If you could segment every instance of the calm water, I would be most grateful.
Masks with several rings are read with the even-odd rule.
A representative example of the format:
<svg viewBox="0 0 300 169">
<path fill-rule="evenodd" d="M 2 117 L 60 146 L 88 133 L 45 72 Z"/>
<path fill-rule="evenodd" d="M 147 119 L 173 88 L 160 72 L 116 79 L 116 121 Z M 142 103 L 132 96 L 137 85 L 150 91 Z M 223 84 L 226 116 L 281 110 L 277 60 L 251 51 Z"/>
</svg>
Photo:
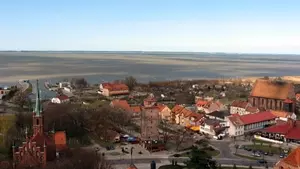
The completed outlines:
<svg viewBox="0 0 300 169">
<path fill-rule="evenodd" d="M 300 69 L 300 56 L 294 55 L 254 55 L 226 54 L 220 53 L 216 54 L 202 53 L 174 53 L 154 52 L 150 53 L 132 52 L 117 53 L 111 52 L 90 52 L 78 53 L 82 56 L 78 58 L 62 57 L 74 53 L 70 52 L 52 52 L 50 56 L 44 57 L 42 52 L 33 54 L 23 53 L 12 53 L 0 52 L 0 85 L 16 83 L 19 79 L 34 79 L 38 78 L 44 80 L 58 81 L 66 78 L 79 77 L 84 77 L 91 83 L 98 83 L 104 81 L 108 81 L 122 79 L 127 76 L 131 75 L 144 82 L 177 79 L 210 78 L 232 77 L 243 76 L 272 76 L 299 75 Z M 110 57 L 119 56 L 123 56 L 125 59 L 111 59 Z M 92 58 L 88 57 L 90 54 L 99 55 L 99 58 Z M 59 54 L 61 57 L 53 57 Z M 155 57 L 155 61 L 150 60 Z"/>
</svg>

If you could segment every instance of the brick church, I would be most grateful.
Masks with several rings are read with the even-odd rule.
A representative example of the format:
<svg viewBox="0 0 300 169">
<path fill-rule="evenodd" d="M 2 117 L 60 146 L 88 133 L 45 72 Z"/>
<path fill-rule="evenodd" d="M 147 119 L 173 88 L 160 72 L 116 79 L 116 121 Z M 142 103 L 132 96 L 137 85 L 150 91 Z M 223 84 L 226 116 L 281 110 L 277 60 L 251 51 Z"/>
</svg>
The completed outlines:
<svg viewBox="0 0 300 169">
<path fill-rule="evenodd" d="M 42 167 L 40 168 L 46 167 L 47 161 L 51 161 L 57 159 L 62 152 L 68 149 L 66 142 L 66 135 L 64 131 L 55 132 L 49 133 L 44 132 L 44 123 L 43 110 L 41 102 L 40 95 L 39 85 L 37 79 L 36 88 L 36 100 L 35 109 L 33 112 L 33 135 L 29 138 L 26 131 L 26 139 L 21 146 L 17 147 L 13 146 L 13 165 L 15 169 L 19 169 L 29 167 Z"/>
</svg>

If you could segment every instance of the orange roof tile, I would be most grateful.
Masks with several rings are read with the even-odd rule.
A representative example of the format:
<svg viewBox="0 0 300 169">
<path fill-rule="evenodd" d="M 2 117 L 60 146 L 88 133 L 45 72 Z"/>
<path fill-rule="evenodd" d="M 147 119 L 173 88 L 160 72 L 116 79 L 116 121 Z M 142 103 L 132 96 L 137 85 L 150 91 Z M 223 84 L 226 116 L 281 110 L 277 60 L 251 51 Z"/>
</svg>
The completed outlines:
<svg viewBox="0 0 300 169">
<path fill-rule="evenodd" d="M 293 87 L 293 85 L 292 84 L 287 82 L 283 83 L 277 83 L 270 80 L 261 79 L 257 79 L 253 87 L 252 91 L 250 95 L 253 97 L 259 97 L 275 99 L 280 99 L 282 100 L 288 98 L 289 92 Z"/>
<path fill-rule="evenodd" d="M 54 141 L 56 146 L 56 150 L 59 151 L 60 151 L 67 148 L 66 133 L 63 131 L 57 131 L 59 132 L 55 132 L 54 137 Z"/>
<path fill-rule="evenodd" d="M 246 109 L 247 112 L 251 113 L 255 113 L 259 112 L 259 109 L 256 107 L 248 106 Z"/>
<path fill-rule="evenodd" d="M 158 106 L 159 110 L 159 111 L 163 111 L 166 107 L 169 107 L 167 105 L 161 104 L 156 105 Z"/>
<path fill-rule="evenodd" d="M 133 113 L 141 113 L 141 109 L 140 106 L 131 106 L 130 108 Z"/>
<path fill-rule="evenodd" d="M 172 110 L 172 111 L 174 114 L 178 114 L 185 108 L 183 106 L 179 105 L 175 105 Z"/>
<path fill-rule="evenodd" d="M 236 107 L 242 108 L 246 109 L 247 105 L 248 105 L 250 104 L 246 101 L 236 100 L 234 100 L 231 105 L 231 106 Z"/>
<path fill-rule="evenodd" d="M 198 107 L 202 107 L 204 106 L 209 102 L 204 100 L 200 100 L 198 102 L 197 100 L 196 106 Z"/>
<path fill-rule="evenodd" d="M 113 107 L 118 108 L 125 109 L 123 110 L 130 111 L 131 110 L 130 106 L 126 100 L 122 100 L 116 99 L 111 102 L 111 103 Z"/>
<path fill-rule="evenodd" d="M 193 112 L 192 111 L 185 108 L 181 111 L 181 115 L 182 113 L 184 117 L 189 117 Z"/>
<path fill-rule="evenodd" d="M 129 90 L 128 86 L 124 84 L 120 83 L 102 83 L 103 88 L 108 89 L 110 91 L 114 91 L 125 90 Z"/>
<path fill-rule="evenodd" d="M 276 116 L 277 117 L 288 118 L 286 117 L 290 116 L 290 113 L 288 112 L 282 111 L 278 111 L 270 110 L 272 114 Z"/>
<path fill-rule="evenodd" d="M 297 148 L 293 151 L 285 158 L 283 159 L 283 163 L 284 162 L 292 166 L 298 167 L 299 165 L 300 167 L 300 147 Z"/>
</svg>

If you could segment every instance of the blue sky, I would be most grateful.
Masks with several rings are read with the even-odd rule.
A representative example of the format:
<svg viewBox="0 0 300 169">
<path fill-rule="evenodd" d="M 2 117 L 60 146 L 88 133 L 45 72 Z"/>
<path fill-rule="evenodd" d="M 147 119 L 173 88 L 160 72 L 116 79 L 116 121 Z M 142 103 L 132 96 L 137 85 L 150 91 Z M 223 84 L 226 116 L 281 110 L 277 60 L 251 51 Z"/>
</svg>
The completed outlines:
<svg viewBox="0 0 300 169">
<path fill-rule="evenodd" d="M 167 51 L 222 52 L 261 53 L 300 53 L 300 0 L 294 0 L 104 0 L 11 0 L 0 2 L 0 50 L 122 50 Z"/>
</svg>

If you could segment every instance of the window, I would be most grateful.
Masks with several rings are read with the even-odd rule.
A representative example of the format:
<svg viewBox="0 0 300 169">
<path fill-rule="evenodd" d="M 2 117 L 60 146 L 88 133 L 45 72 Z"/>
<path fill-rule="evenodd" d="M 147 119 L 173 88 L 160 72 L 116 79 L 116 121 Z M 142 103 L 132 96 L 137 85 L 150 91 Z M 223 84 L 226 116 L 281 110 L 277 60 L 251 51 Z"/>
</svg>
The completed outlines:
<svg viewBox="0 0 300 169">
<path fill-rule="evenodd" d="M 39 119 L 36 120 L 36 125 L 39 125 Z"/>
</svg>

